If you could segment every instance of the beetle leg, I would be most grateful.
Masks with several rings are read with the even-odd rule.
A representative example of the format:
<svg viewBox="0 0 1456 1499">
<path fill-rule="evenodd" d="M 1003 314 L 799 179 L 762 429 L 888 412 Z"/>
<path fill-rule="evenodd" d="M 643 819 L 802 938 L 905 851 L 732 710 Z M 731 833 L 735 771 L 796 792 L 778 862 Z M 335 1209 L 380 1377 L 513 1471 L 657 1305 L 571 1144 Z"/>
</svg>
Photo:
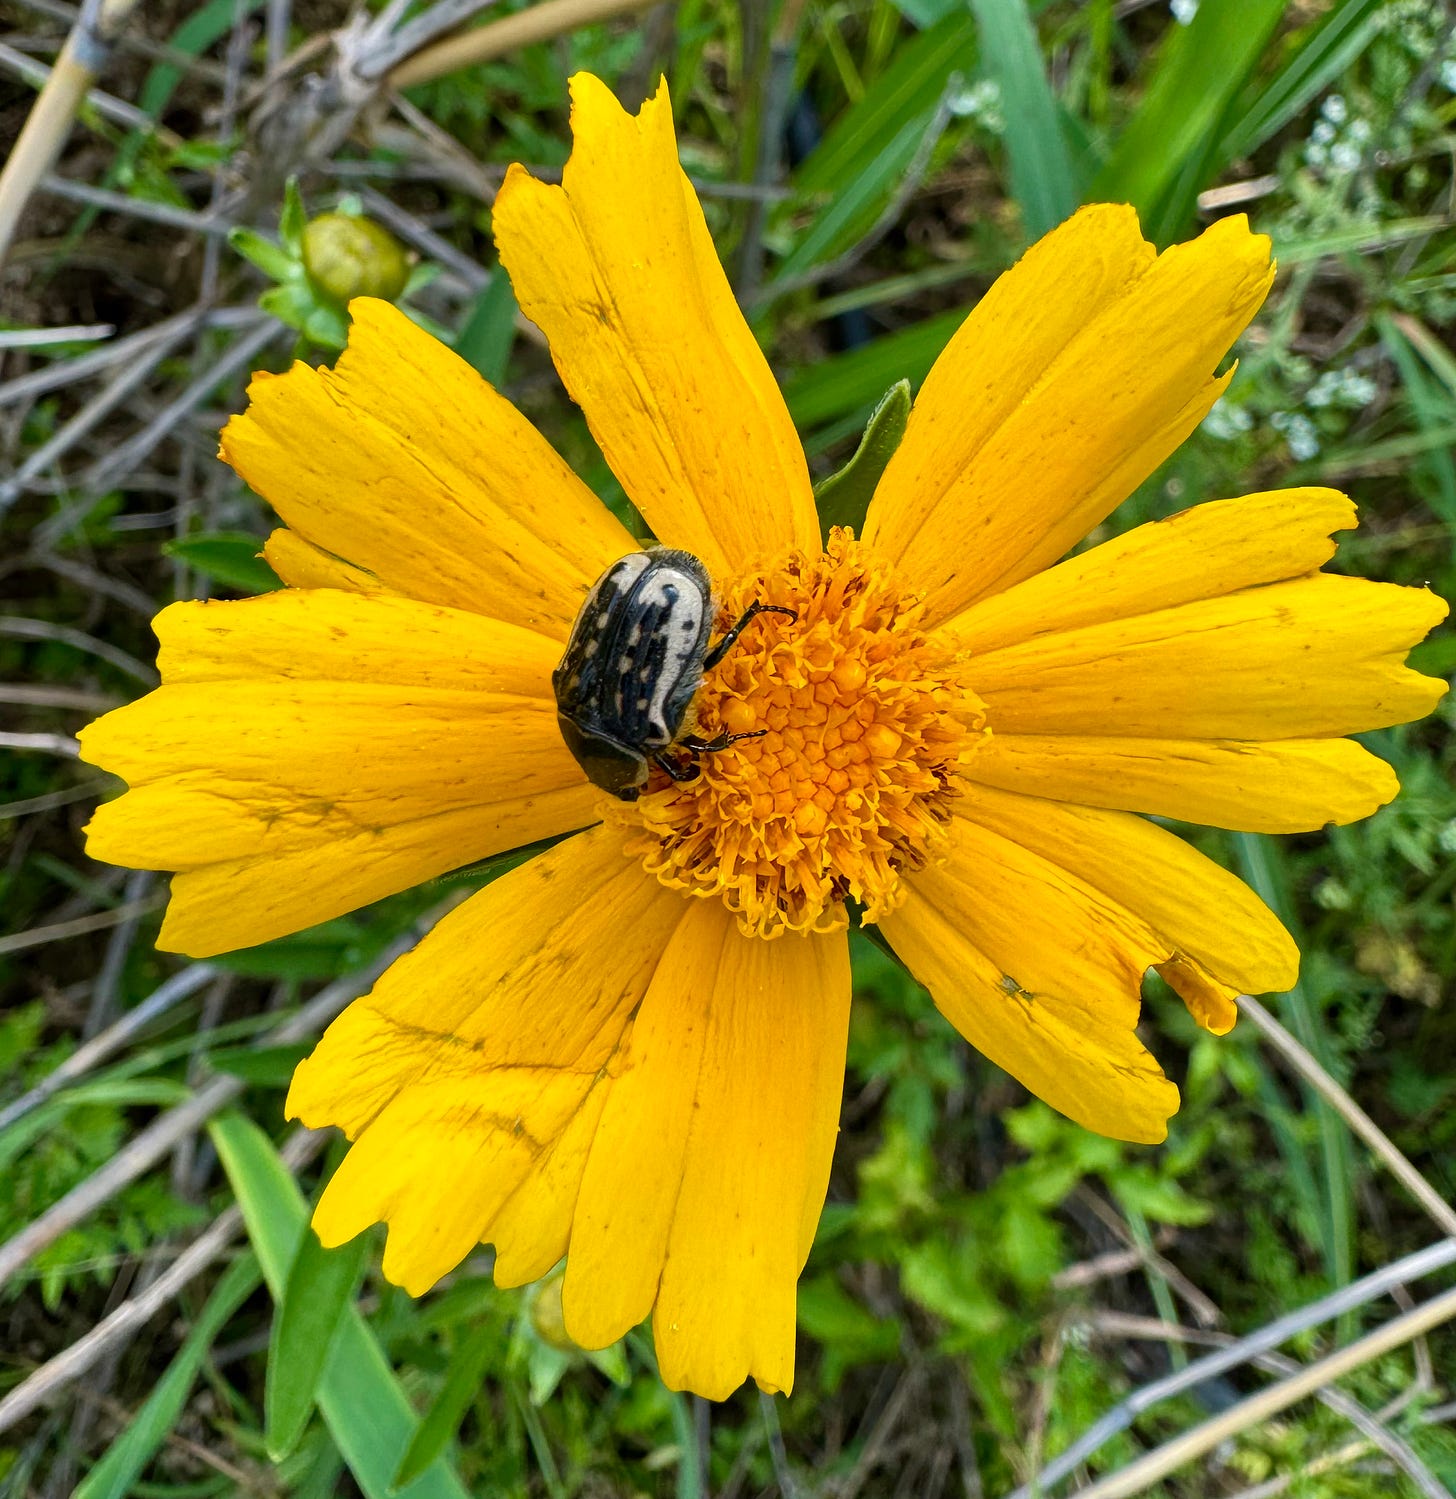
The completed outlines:
<svg viewBox="0 0 1456 1499">
<path fill-rule="evenodd" d="M 744 612 L 737 621 L 724 635 L 720 641 L 707 652 L 703 660 L 703 668 L 706 672 L 719 664 L 750 622 L 761 613 L 770 612 L 786 615 L 792 620 L 797 620 L 797 611 L 784 606 L 774 606 L 755 601 Z"/>
<path fill-rule="evenodd" d="M 695 754 L 717 752 L 724 750 L 733 744 L 745 740 L 763 737 L 768 733 L 767 729 L 756 730 L 733 734 L 721 732 L 711 740 L 705 740 L 695 735 L 685 735 L 676 742 L 679 746 Z"/>
<path fill-rule="evenodd" d="M 674 782 L 684 782 L 696 779 L 700 773 L 699 767 L 694 763 L 683 765 L 669 757 L 663 750 L 652 751 L 652 760 L 665 771 Z"/>
</svg>

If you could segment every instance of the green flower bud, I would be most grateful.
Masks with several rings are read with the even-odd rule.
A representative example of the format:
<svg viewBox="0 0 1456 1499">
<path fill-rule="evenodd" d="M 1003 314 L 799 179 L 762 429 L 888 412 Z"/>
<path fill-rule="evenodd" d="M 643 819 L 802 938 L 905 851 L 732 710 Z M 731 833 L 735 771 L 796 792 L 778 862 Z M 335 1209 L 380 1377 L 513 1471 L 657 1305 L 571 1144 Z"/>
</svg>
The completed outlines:
<svg viewBox="0 0 1456 1499">
<path fill-rule="evenodd" d="M 403 247 L 384 228 L 367 218 L 334 212 L 314 217 L 304 228 L 302 245 L 305 270 L 317 289 L 343 304 L 357 296 L 371 296 L 393 301 L 402 291 L 409 277 L 409 258 Z"/>
<path fill-rule="evenodd" d="M 578 1352 L 578 1346 L 566 1332 L 562 1304 L 562 1290 L 564 1271 L 558 1269 L 540 1283 L 530 1303 L 529 1314 L 533 1330 L 548 1346 L 562 1352 Z"/>
</svg>

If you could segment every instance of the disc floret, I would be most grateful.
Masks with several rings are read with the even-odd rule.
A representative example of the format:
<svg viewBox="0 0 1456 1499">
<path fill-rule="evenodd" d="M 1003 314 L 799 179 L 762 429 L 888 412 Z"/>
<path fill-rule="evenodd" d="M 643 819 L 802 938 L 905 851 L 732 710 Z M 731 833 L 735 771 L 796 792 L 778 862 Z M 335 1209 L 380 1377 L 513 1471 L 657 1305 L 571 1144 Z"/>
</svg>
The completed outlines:
<svg viewBox="0 0 1456 1499">
<path fill-rule="evenodd" d="M 900 904 L 900 873 L 920 867 L 931 857 L 958 788 L 957 763 L 973 748 L 984 720 L 984 708 L 963 679 L 958 658 L 922 630 L 920 601 L 871 550 L 837 527 L 821 554 L 795 549 L 776 564 L 732 581 L 719 599 L 720 629 L 757 601 L 794 612 L 762 616 L 706 679 L 697 699 L 695 734 L 767 732 L 702 759 L 700 776 L 690 782 L 655 787 L 639 803 L 630 848 L 663 883 L 699 896 L 721 896 L 749 935 L 831 931 L 846 925 L 845 900 L 860 903 L 865 921 L 876 921 Z"/>
</svg>

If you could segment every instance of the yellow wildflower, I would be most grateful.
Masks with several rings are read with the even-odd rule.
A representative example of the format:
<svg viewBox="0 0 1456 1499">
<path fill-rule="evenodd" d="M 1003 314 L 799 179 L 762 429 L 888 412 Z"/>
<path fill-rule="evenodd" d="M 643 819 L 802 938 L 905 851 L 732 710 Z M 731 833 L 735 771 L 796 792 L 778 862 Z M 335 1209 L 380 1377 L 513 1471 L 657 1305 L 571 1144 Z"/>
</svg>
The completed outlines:
<svg viewBox="0 0 1456 1499">
<path fill-rule="evenodd" d="M 519 414 L 460 360 L 384 302 L 355 301 L 349 347 L 332 370 L 256 376 L 248 412 L 227 424 L 222 455 L 285 519 L 265 547 L 287 590 L 246 602 L 172 605 L 158 619 L 164 687 L 88 729 L 83 753 L 130 784 L 90 825 L 96 858 L 177 872 L 161 945 L 200 956 L 276 938 L 505 849 L 572 834 L 460 905 L 333 1025 L 294 1079 L 288 1113 L 354 1141 L 313 1220 L 326 1245 L 387 1221 L 386 1275 L 418 1295 L 484 1240 L 503 1286 L 539 1279 L 565 1254 L 564 1327 L 584 1347 L 606 1346 L 650 1313 L 666 1383 L 723 1398 L 749 1375 L 770 1391 L 792 1384 L 796 1286 L 823 1204 L 837 1125 L 851 987 L 844 903 L 857 901 L 962 1034 L 1048 1102 L 1090 1128 L 1131 1141 L 1160 1141 L 1178 1094 L 1136 1036 L 1141 976 L 1156 966 L 1213 1032 L 1233 1024 L 1236 994 L 1289 988 L 1298 954 L 1278 922 L 1240 882 L 1139 813 L 1256 831 L 1299 831 L 1366 816 L 1398 790 L 1389 766 L 1340 736 L 1426 714 L 1444 687 L 1403 667 L 1404 652 L 1446 612 L 1432 594 L 1320 573 L 1355 508 L 1332 490 L 1297 489 L 1211 502 L 1059 561 L 1192 431 L 1229 382 L 1212 372 L 1269 290 L 1269 244 L 1235 217 L 1158 256 L 1126 206 L 1087 207 L 1032 249 L 973 310 L 926 380 L 858 538 L 820 535 L 806 463 L 779 391 L 736 305 L 677 155 L 666 88 L 633 117 L 593 78 L 574 81 L 574 151 L 559 187 L 511 169 L 494 213 L 502 260 L 613 469 L 657 538 L 702 558 L 718 590 L 720 629 L 754 600 L 795 610 L 759 616 L 697 694 L 695 732 L 765 733 L 704 757 L 696 780 L 653 779 L 638 803 L 616 803 L 588 784 L 558 731 L 550 677 L 590 587 L 613 562 L 641 548 Z"/>
</svg>

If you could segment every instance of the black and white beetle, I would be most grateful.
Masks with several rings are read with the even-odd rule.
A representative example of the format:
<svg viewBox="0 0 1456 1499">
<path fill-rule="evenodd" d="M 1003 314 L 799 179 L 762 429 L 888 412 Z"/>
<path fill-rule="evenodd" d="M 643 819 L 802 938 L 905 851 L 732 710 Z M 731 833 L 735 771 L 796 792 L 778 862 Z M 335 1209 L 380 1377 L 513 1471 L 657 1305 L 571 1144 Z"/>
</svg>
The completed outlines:
<svg viewBox="0 0 1456 1499">
<path fill-rule="evenodd" d="M 686 551 L 655 547 L 620 559 L 597 581 L 578 614 L 564 655 L 552 678 L 563 739 L 591 782 L 625 801 L 636 800 L 654 762 L 676 781 L 692 780 L 699 772 L 695 763 L 681 764 L 665 752 L 674 745 L 695 757 L 768 732 L 722 733 L 711 739 L 679 734 L 706 671 L 718 664 L 753 618 L 766 611 L 798 617 L 793 609 L 754 602 L 711 649 L 708 644 L 715 612 L 709 575 L 701 560 Z"/>
</svg>

